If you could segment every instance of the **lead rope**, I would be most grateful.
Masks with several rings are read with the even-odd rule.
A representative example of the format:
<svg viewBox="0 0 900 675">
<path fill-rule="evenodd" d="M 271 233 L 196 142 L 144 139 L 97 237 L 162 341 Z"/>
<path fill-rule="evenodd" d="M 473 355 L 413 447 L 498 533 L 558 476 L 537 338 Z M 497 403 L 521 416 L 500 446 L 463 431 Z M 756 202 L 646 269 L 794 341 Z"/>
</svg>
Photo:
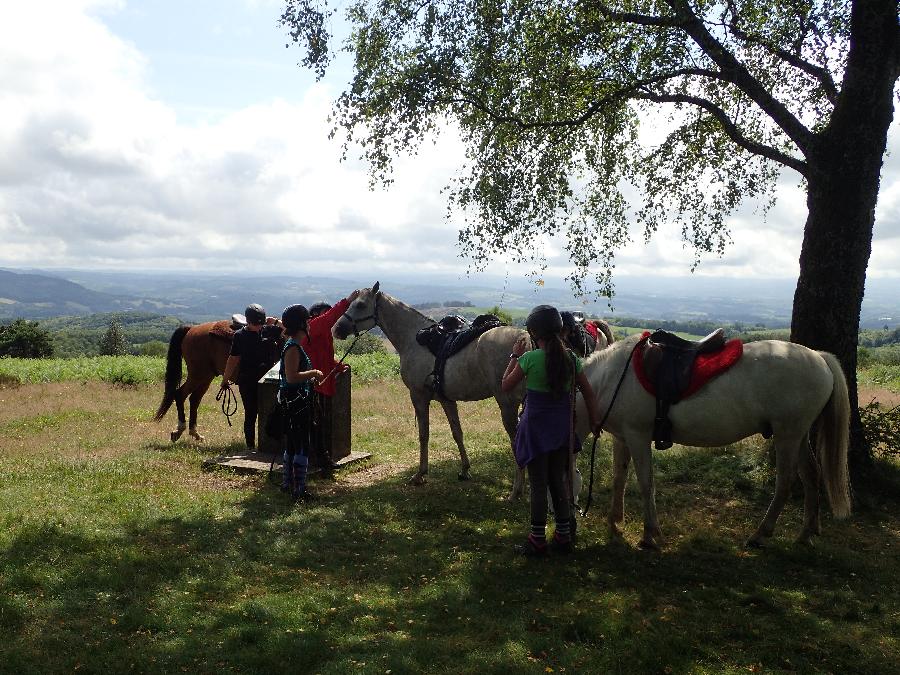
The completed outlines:
<svg viewBox="0 0 900 675">
<path fill-rule="evenodd" d="M 572 357 L 572 384 L 570 394 L 570 415 L 568 471 L 568 485 L 570 508 L 571 512 L 570 517 L 574 518 L 575 506 L 574 476 L 576 467 L 575 458 L 575 421 L 576 411 L 575 407 L 576 395 L 576 385 L 575 381 L 576 373 L 575 356 L 573 352 Z M 570 532 L 570 536 L 574 536 L 574 532 Z"/>
<path fill-rule="evenodd" d="M 631 351 L 626 362 L 625 366 L 614 391 L 611 401 L 599 425 L 602 435 L 602 428 L 606 422 L 611 411 L 621 386 L 628 372 L 628 368 L 634 353 L 640 347 L 647 341 L 648 337 L 642 337 L 635 345 Z M 585 507 L 581 513 L 582 517 L 585 517 L 592 502 L 592 495 L 594 479 L 594 471 L 596 451 L 599 435 L 595 435 L 593 441 L 592 446 L 590 468 L 589 491 Z"/>
<path fill-rule="evenodd" d="M 220 389 L 215 398 L 216 401 L 221 401 L 221 408 L 222 412 L 226 417 L 229 426 L 232 426 L 231 417 L 235 415 L 238 407 L 236 398 L 230 386 Z"/>
</svg>

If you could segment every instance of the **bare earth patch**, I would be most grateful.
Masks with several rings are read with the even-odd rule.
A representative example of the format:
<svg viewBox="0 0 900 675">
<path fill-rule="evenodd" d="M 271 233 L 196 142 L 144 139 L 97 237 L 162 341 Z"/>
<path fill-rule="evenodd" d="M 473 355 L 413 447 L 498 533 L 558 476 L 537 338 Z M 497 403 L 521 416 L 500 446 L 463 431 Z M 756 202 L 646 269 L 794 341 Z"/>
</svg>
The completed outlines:
<svg viewBox="0 0 900 675">
<path fill-rule="evenodd" d="M 388 462 L 371 465 L 340 478 L 340 483 L 352 487 L 362 487 L 369 486 L 388 478 L 398 475 L 408 468 L 401 464 Z"/>
<path fill-rule="evenodd" d="M 900 405 L 900 393 L 892 391 L 886 388 L 869 386 L 860 386 L 858 392 L 859 406 L 864 406 L 874 399 L 883 407 L 890 408 Z"/>
</svg>

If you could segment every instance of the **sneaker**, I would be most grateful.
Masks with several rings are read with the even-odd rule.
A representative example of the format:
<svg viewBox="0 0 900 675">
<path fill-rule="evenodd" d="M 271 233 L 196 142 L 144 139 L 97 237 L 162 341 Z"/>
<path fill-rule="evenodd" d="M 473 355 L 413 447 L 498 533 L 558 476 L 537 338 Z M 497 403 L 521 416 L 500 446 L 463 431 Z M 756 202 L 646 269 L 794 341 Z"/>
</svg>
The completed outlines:
<svg viewBox="0 0 900 675">
<path fill-rule="evenodd" d="M 547 546 L 546 542 L 541 542 L 531 535 L 529 535 L 524 544 L 514 545 L 514 553 L 528 557 L 543 557 L 547 555 Z"/>
<path fill-rule="evenodd" d="M 556 534 L 555 533 L 548 546 L 554 553 L 561 554 L 569 554 L 573 552 L 574 548 L 572 538 L 568 536 L 561 536 Z"/>
</svg>

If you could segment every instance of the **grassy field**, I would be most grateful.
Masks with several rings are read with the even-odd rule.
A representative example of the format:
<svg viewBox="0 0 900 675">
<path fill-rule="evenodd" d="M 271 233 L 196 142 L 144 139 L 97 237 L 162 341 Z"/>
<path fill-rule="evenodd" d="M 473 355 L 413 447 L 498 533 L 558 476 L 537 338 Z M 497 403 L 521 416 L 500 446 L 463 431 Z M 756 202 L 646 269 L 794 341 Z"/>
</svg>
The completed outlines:
<svg viewBox="0 0 900 675">
<path fill-rule="evenodd" d="M 100 380 L 45 382 L 0 389 L 0 673 L 104 672 L 503 673 L 597 673 L 896 672 L 900 661 L 900 520 L 897 496 L 870 495 L 848 522 L 823 518 L 824 534 L 811 549 L 791 543 L 800 526 L 801 500 L 791 499 L 771 547 L 747 552 L 742 545 L 765 511 L 774 484 L 761 442 L 708 450 L 674 448 L 656 455 L 658 504 L 667 545 L 659 555 L 638 550 L 640 507 L 634 483 L 629 484 L 625 538 L 610 539 L 603 524 L 609 498 L 609 453 L 604 440 L 599 451 L 594 508 L 580 523 L 578 549 L 572 556 L 539 561 L 516 558 L 510 550 L 527 532 L 527 501 L 508 503 L 512 464 L 493 401 L 460 406 L 475 478 L 459 483 L 456 450 L 438 406 L 433 407 L 430 483 L 417 488 L 406 484 L 418 461 L 415 425 L 406 390 L 396 381 L 359 377 L 354 389 L 353 448 L 373 453 L 371 462 L 341 471 L 335 481 L 314 481 L 320 500 L 312 505 L 294 505 L 264 477 L 203 470 L 203 459 L 240 449 L 240 415 L 229 429 L 210 395 L 200 411 L 205 444 L 167 443 L 172 414 L 160 426 L 149 421 L 161 394 L 160 384 L 119 385 Z M 896 466 L 883 463 L 880 472 L 898 484 Z M 587 452 L 580 465 L 587 476 Z"/>
</svg>

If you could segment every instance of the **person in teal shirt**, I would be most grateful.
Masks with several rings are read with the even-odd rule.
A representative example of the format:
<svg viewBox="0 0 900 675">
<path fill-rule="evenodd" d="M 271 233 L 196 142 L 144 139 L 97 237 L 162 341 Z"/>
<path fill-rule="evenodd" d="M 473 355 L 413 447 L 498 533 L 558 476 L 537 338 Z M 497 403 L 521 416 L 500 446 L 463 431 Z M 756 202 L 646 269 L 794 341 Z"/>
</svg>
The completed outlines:
<svg viewBox="0 0 900 675">
<path fill-rule="evenodd" d="M 288 338 L 282 351 L 279 372 L 279 387 L 278 400 L 285 410 L 286 426 L 282 490 L 290 492 L 296 500 L 309 500 L 311 496 L 307 489 L 307 478 L 309 458 L 313 395 L 313 385 L 324 378 L 322 371 L 313 368 L 310 359 L 300 344 L 308 332 L 309 311 L 302 305 L 291 305 L 284 310 L 282 317 L 283 331 Z"/>
<path fill-rule="evenodd" d="M 549 548 L 559 552 L 572 551 L 573 508 L 571 491 L 567 479 L 570 451 L 580 449 L 581 442 L 574 434 L 574 387 L 580 390 L 586 404 L 591 429 L 597 433 L 597 401 L 591 386 L 582 369 L 582 362 L 562 342 L 563 321 L 557 309 L 548 305 L 540 305 L 532 310 L 526 321 L 526 327 L 537 349 L 526 352 L 526 340 L 523 336 L 514 345 L 501 384 L 502 391 L 511 391 L 524 380 L 526 389 L 525 408 L 518 425 L 514 445 L 515 458 L 519 466 L 527 469 L 531 486 L 531 529 L 525 544 L 516 550 L 528 556 L 542 556 L 547 553 L 546 528 L 548 487 L 553 502 L 556 527 Z"/>
</svg>

